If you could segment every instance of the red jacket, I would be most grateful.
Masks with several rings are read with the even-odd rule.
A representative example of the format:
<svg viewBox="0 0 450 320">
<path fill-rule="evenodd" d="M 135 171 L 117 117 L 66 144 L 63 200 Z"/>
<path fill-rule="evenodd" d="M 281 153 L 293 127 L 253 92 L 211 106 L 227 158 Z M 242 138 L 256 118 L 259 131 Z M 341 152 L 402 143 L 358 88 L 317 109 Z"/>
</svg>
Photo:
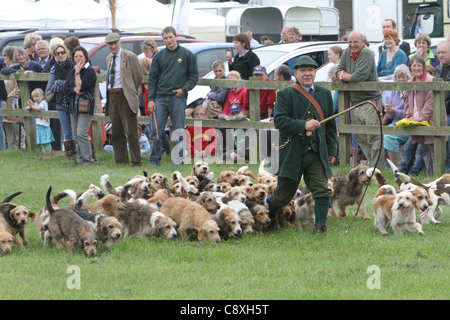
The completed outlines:
<svg viewBox="0 0 450 320">
<path fill-rule="evenodd" d="M 249 104 L 249 100 L 248 89 L 238 88 L 237 89 L 231 88 L 228 93 L 226 99 L 222 114 L 230 115 L 229 112 L 229 108 L 233 105 L 240 105 L 242 108 L 244 113 L 247 109 L 248 111 Z"/>
<path fill-rule="evenodd" d="M 188 126 L 185 132 L 186 146 L 192 158 L 194 158 L 196 150 L 201 151 L 205 151 L 206 155 L 210 155 L 214 156 L 217 145 L 217 133 L 213 127 L 200 127 Z"/>
<path fill-rule="evenodd" d="M 268 109 L 272 109 L 273 111 L 275 101 L 276 99 L 276 90 L 270 89 L 263 89 L 265 90 L 260 90 L 260 113 L 268 114 Z M 266 80 L 268 81 L 272 81 L 274 80 L 268 79 Z M 270 117 L 270 113 L 268 116 Z"/>
</svg>

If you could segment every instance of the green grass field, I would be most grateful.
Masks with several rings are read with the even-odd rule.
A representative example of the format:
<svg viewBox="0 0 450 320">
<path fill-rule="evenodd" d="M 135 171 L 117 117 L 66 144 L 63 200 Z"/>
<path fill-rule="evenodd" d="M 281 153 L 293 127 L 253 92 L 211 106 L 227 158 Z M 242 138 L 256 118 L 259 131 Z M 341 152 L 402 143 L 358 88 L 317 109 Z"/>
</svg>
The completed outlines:
<svg viewBox="0 0 450 320">
<path fill-rule="evenodd" d="M 390 235 L 383 237 L 373 225 L 373 219 L 366 220 L 356 217 L 348 234 L 344 235 L 351 222 L 356 206 L 349 209 L 351 215 L 341 219 L 329 218 L 327 236 L 312 235 L 311 228 L 302 232 L 290 229 L 283 229 L 260 235 L 248 235 L 216 244 L 157 239 L 123 238 L 108 251 L 103 250 L 100 244 L 97 256 L 88 258 L 80 248 L 72 252 L 57 249 L 54 245 L 45 248 L 33 223 L 29 222 L 27 229 L 29 244 L 23 251 L 15 246 L 9 255 L 0 255 L 0 299 L 91 299 L 138 300 L 142 299 L 169 300 L 249 300 L 352 299 L 364 300 L 385 299 L 450 299 L 449 268 L 450 209 L 443 206 L 442 225 L 423 225 L 424 236 L 408 233 L 395 237 L 389 227 Z M 154 172 L 145 160 L 142 168 L 115 165 L 111 154 L 100 153 L 98 164 L 88 167 L 78 167 L 63 157 L 44 158 L 40 152 L 6 151 L 0 153 L 0 195 L 1 199 L 18 190 L 25 192 L 14 199 L 14 203 L 22 204 L 37 212 L 44 205 L 46 191 L 51 184 L 55 193 L 67 188 L 80 192 L 86 190 L 91 182 L 100 187 L 100 176 L 108 173 L 113 186 L 122 185 L 131 177 L 145 170 L 150 174 Z M 173 167 L 167 158 L 158 171 L 169 176 L 177 169 L 185 176 L 190 173 L 190 166 Z M 368 190 L 366 201 L 369 215 L 372 216 L 371 204 L 377 187 L 374 181 Z M 238 165 L 212 165 L 215 175 L 226 169 L 238 170 Z M 384 169 L 383 174 L 393 183 L 393 174 Z M 259 166 L 251 164 L 250 169 L 256 174 Z M 418 180 L 426 182 L 432 180 L 421 175 Z"/>
</svg>

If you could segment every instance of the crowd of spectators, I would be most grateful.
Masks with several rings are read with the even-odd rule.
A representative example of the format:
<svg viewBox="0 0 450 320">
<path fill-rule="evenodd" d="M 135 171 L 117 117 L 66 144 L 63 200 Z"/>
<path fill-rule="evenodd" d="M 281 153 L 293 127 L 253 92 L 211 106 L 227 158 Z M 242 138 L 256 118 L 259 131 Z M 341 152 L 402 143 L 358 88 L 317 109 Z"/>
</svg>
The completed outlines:
<svg viewBox="0 0 450 320">
<path fill-rule="evenodd" d="M 88 131 L 93 112 L 93 97 L 84 96 L 88 92 L 92 94 L 95 86 L 95 72 L 89 71 L 88 78 L 85 70 L 93 70 L 85 49 L 79 46 L 78 38 L 55 35 L 50 42 L 44 41 L 38 34 L 32 33 L 25 38 L 23 47 L 5 47 L 0 62 L 1 74 L 8 74 L 23 70 L 24 74 L 47 72 L 51 74 L 48 82 L 30 82 L 29 87 L 30 95 L 37 88 L 44 92 L 48 110 L 57 110 L 59 119 L 51 119 L 48 123 L 54 138 L 45 150 L 64 150 L 70 159 L 78 153 L 78 163 L 86 165 L 95 162 L 95 153 Z M 392 75 L 397 82 L 415 82 L 432 81 L 434 77 L 450 81 L 450 42 L 445 41 L 439 44 L 437 56 L 430 50 L 431 40 L 426 33 L 417 33 L 414 44 L 417 50 L 412 54 L 408 43 L 401 40 L 393 20 L 388 19 L 383 22 L 383 44 L 379 46 L 379 59 L 376 65 L 371 50 L 367 50 L 369 44 L 362 33 L 354 31 L 348 35 L 348 48 L 344 50 L 339 46 L 329 47 L 328 60 L 333 64 L 328 75 L 328 81 L 358 82 L 365 81 L 378 81 L 378 77 Z M 354 147 L 359 149 L 367 164 L 373 164 L 380 148 L 384 148 L 385 155 L 405 173 L 417 174 L 423 170 L 429 175 L 434 175 L 434 158 L 433 137 L 398 135 L 385 135 L 383 147 L 379 137 L 359 133 L 353 138 Z M 392 126 L 404 118 L 433 126 L 433 91 L 408 91 L 377 92 L 350 92 L 350 104 L 355 105 L 365 100 L 373 102 L 383 113 L 383 125 Z M 251 48 L 257 44 L 250 31 L 235 36 L 233 41 L 237 55 L 227 54 L 229 73 L 225 74 L 225 61 L 216 60 L 211 67 L 216 79 L 247 80 L 252 76 L 260 81 L 293 81 L 290 67 L 283 65 L 276 69 L 273 80 L 269 79 L 266 69 Z M 186 110 L 182 117 L 198 119 L 217 119 L 227 121 L 249 121 L 249 90 L 240 87 L 230 88 L 214 86 L 198 107 Z M 194 135 L 194 128 L 182 126 L 186 129 L 187 149 L 192 157 L 215 156 L 215 150 L 211 150 L 211 143 L 222 151 L 225 157 L 233 159 L 248 158 L 248 143 L 243 146 L 244 153 L 238 151 L 239 137 L 234 137 L 234 149 L 228 151 L 225 139 L 217 141 L 217 130 L 226 136 L 224 129 L 205 127 L 200 136 Z M 153 40 L 148 40 L 141 46 L 145 56 L 138 61 L 144 78 L 154 79 L 148 82 L 154 89 L 163 69 L 162 58 L 171 51 L 165 51 L 154 59 L 159 50 Z M 0 117 L 0 150 L 7 148 L 24 148 L 25 133 L 19 117 Z M 162 152 L 168 152 L 168 138 L 165 131 L 165 123 L 161 122 L 157 147 L 151 137 L 152 130 L 157 124 L 149 121 L 148 128 L 139 128 L 138 137 L 141 141 L 141 156 L 152 155 L 152 149 L 159 149 L 153 164 L 159 165 Z M 20 88 L 14 80 L 0 81 L 0 107 L 21 108 Z M 152 116 L 155 111 L 155 92 L 149 92 L 149 85 L 144 83 L 138 87 L 139 108 L 138 115 Z M 276 90 L 260 90 L 260 121 L 273 121 L 273 111 L 276 106 Z M 352 124 L 377 125 L 377 119 L 371 106 L 364 106 L 351 113 Z M 296 27 L 286 28 L 281 31 L 281 43 L 302 41 L 302 35 Z M 86 114 L 74 114 L 81 96 L 91 100 L 91 110 Z M 446 113 L 450 114 L 450 92 L 446 92 L 445 98 Z M 150 141 L 148 150 L 142 150 L 143 135 Z M 265 45 L 273 43 L 267 36 L 262 36 L 259 43 Z M 332 92 L 334 109 L 337 113 L 337 92 Z M 81 61 L 78 66 L 73 54 L 79 50 Z M 158 75 L 151 67 L 155 60 L 158 65 Z M 113 151 L 110 141 L 105 141 L 107 151 Z M 80 87 L 84 83 L 84 90 L 74 93 L 74 88 Z M 446 171 L 450 172 L 450 161 L 446 161 Z M 84 81 L 76 79 L 80 74 L 85 77 Z M 450 159 L 450 150 L 447 145 L 447 159 Z M 197 142 L 198 137 L 204 137 L 205 141 Z M 178 46 L 175 40 L 172 50 Z M 139 165 L 139 160 L 132 160 L 135 164 Z M 69 74 L 74 78 L 67 81 Z"/>
</svg>

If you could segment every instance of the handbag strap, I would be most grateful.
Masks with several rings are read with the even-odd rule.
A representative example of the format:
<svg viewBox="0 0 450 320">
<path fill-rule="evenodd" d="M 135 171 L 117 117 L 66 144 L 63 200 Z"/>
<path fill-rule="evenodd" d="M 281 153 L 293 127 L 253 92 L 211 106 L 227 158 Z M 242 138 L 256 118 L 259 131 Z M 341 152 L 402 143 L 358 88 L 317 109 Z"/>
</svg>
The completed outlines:
<svg viewBox="0 0 450 320">
<path fill-rule="evenodd" d="M 319 104 L 310 93 L 305 90 L 302 86 L 297 83 L 293 83 L 295 84 L 290 85 L 306 97 L 316 109 L 321 119 L 319 120 L 323 121 L 325 119 L 323 111 L 320 105 Z M 324 131 L 325 133 L 325 127 L 323 127 Z"/>
</svg>

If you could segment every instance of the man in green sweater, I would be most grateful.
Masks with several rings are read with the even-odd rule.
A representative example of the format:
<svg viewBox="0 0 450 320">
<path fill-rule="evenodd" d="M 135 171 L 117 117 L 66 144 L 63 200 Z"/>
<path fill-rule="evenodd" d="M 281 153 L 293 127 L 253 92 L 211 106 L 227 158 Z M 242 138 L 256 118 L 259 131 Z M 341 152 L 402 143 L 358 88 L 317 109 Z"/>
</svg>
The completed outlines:
<svg viewBox="0 0 450 320">
<path fill-rule="evenodd" d="M 179 137 L 174 143 L 174 148 L 172 154 L 172 162 L 177 165 L 182 163 L 184 157 L 185 143 L 184 139 L 186 103 L 188 92 L 194 88 L 198 81 L 199 76 L 196 59 L 193 53 L 189 50 L 180 46 L 177 42 L 176 30 L 170 26 L 163 29 L 162 34 L 166 47 L 155 54 L 148 79 L 148 108 L 151 114 L 149 125 L 151 129 L 150 142 L 151 147 L 150 166 L 159 166 L 161 162 L 162 152 L 162 143 L 168 116 L 171 118 L 173 132 L 173 136 Z"/>
<path fill-rule="evenodd" d="M 343 53 L 339 64 L 336 69 L 336 76 L 338 80 L 345 82 L 349 82 L 378 81 L 377 69 L 373 53 L 365 44 L 364 36 L 360 32 L 354 31 L 348 36 L 348 46 Z M 356 141 L 371 165 L 375 165 L 381 147 L 381 136 L 377 135 L 359 134 L 355 134 Z M 370 103 L 367 103 L 351 112 L 351 120 L 353 125 L 375 125 L 379 126 L 379 118 L 376 111 Z M 350 102 L 352 106 L 368 100 L 372 101 L 381 111 L 381 93 L 380 89 L 375 91 L 350 91 Z M 381 162 L 378 166 L 383 167 L 385 162 Z"/>
<path fill-rule="evenodd" d="M 318 65 L 310 56 L 302 56 L 294 63 L 294 73 L 298 82 L 297 87 L 290 86 L 278 91 L 276 105 L 274 109 L 274 120 L 275 128 L 279 130 L 279 143 L 280 141 L 278 180 L 277 186 L 274 192 L 268 200 L 269 206 L 269 213 L 271 220 L 277 216 L 278 210 L 289 203 L 297 191 L 302 176 L 306 185 L 311 192 L 315 201 L 315 222 L 314 233 L 324 233 L 326 229 L 326 221 L 332 192 L 328 185 L 328 178 L 332 176 L 330 165 L 335 162 L 337 154 L 337 134 L 335 120 L 329 121 L 323 125 L 319 124 L 322 119 L 319 109 L 306 97 L 310 95 L 316 100 L 319 107 L 323 112 L 323 117 L 327 118 L 333 115 L 332 97 L 329 90 L 314 83 Z"/>
</svg>

